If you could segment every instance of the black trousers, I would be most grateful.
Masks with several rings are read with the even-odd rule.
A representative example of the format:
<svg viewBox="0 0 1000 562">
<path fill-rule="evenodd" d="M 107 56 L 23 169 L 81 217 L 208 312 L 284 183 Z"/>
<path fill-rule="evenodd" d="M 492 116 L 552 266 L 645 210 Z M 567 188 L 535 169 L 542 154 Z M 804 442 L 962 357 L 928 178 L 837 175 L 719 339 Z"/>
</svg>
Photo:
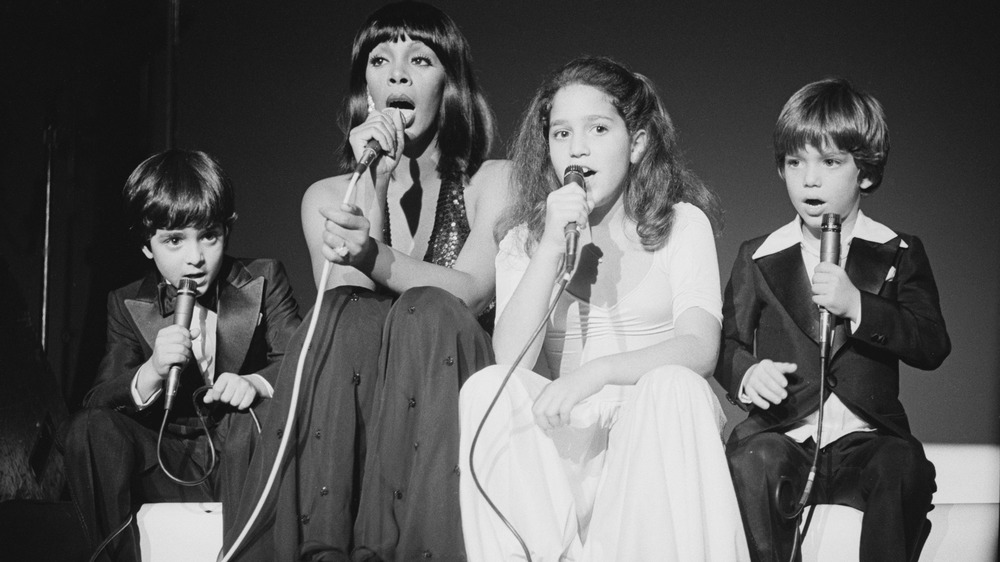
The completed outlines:
<svg viewBox="0 0 1000 562">
<path fill-rule="evenodd" d="M 426 287 L 411 289 L 394 299 L 359 288 L 340 287 L 326 291 L 316 331 L 306 356 L 295 414 L 294 437 L 284 451 L 275 488 L 233 559 L 242 562 L 362 560 L 465 560 L 458 494 L 458 395 L 461 384 L 473 373 L 494 362 L 490 339 L 463 302 L 441 289 Z M 267 424 L 249 474 L 234 524 L 223 542 L 229 550 L 260 497 L 278 453 L 284 423 L 291 407 L 291 388 L 312 310 L 291 340 L 281 368 Z"/>
<path fill-rule="evenodd" d="M 857 432 L 846 435 L 822 449 L 815 482 L 809 503 L 846 505 L 864 511 L 860 543 L 861 562 L 907 562 L 918 545 L 927 512 L 932 509 L 931 498 L 936 489 L 934 465 L 926 459 L 922 446 L 918 442 L 876 432 Z M 811 439 L 801 444 L 780 433 L 765 432 L 728 447 L 727 454 L 753 561 L 789 561 L 796 521 L 784 519 L 778 510 L 777 501 L 790 506 L 800 498 L 811 464 L 816 443 Z M 784 478 L 791 483 L 778 499 L 775 492 Z"/>
<path fill-rule="evenodd" d="M 218 465 L 208 480 L 191 488 L 174 482 L 160 469 L 157 458 L 157 431 L 145 426 L 131 417 L 111 409 L 94 408 L 81 410 L 68 423 L 65 440 L 65 455 L 67 478 L 71 496 L 85 522 L 90 547 L 94 549 L 144 503 L 158 501 L 222 501 L 224 517 L 229 506 L 225 503 L 238 495 L 230 489 L 242 483 L 256 436 L 256 429 L 249 415 L 241 414 L 227 415 L 212 431 L 212 437 L 218 456 Z M 164 432 L 161 456 L 172 474 L 186 480 L 195 480 L 203 475 L 210 463 L 207 437 L 201 432 L 188 438 Z M 140 561 L 138 530 L 135 522 L 104 550 L 101 560 Z"/>
</svg>

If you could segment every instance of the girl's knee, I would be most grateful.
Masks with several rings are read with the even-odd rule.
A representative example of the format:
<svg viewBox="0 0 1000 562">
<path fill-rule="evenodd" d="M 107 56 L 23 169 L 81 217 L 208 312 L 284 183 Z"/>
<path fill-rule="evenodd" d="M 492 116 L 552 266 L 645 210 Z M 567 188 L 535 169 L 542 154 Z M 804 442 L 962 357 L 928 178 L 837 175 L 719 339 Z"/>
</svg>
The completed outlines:
<svg viewBox="0 0 1000 562">
<path fill-rule="evenodd" d="M 496 393 L 506 374 L 509 367 L 501 365 L 492 365 L 474 373 L 464 384 L 461 389 L 459 395 L 460 405 L 467 403 L 471 404 L 486 400 L 491 400 Z"/>
</svg>

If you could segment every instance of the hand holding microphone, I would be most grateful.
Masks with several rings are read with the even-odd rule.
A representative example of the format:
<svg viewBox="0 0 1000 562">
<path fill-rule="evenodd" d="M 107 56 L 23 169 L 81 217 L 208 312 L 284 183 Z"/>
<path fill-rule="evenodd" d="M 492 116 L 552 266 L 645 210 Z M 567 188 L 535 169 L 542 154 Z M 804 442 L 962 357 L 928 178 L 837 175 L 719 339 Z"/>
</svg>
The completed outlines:
<svg viewBox="0 0 1000 562">
<path fill-rule="evenodd" d="M 371 112 L 365 122 L 353 129 L 350 134 L 350 142 L 355 151 L 357 163 L 355 170 L 355 174 L 363 174 L 374 161 L 381 155 L 388 156 L 392 161 L 386 169 L 380 169 L 380 173 L 388 173 L 398 164 L 399 156 L 405 143 L 405 129 L 414 123 L 414 111 L 409 109 L 387 108 L 385 110 Z"/>
<path fill-rule="evenodd" d="M 564 228 L 564 233 L 566 244 L 566 259 L 564 269 L 565 274 L 570 275 L 575 267 L 580 233 L 576 221 L 571 221 Z M 577 165 L 570 165 L 565 169 L 563 177 L 563 185 L 567 185 L 575 183 L 586 191 L 586 186 L 583 168 Z"/>
<path fill-rule="evenodd" d="M 833 264 L 839 267 L 840 259 L 840 245 L 841 223 L 839 214 L 823 214 L 821 230 L 820 264 Z M 831 345 L 836 316 L 825 307 L 820 307 L 820 339 L 821 357 L 826 359 Z"/>
<path fill-rule="evenodd" d="M 566 168 L 563 178 L 563 185 L 548 194 L 546 201 L 545 228 L 539 243 L 546 248 L 546 253 L 554 257 L 558 255 L 562 262 L 561 274 L 568 275 L 575 269 L 579 234 L 579 226 L 587 223 L 592 204 L 587 195 L 583 170 L 580 166 L 571 165 Z"/>
<path fill-rule="evenodd" d="M 175 303 L 174 324 L 186 329 L 190 327 L 195 301 L 197 297 L 197 284 L 194 279 L 184 278 L 180 280 Z M 185 362 L 176 363 L 170 367 L 164 389 L 165 397 L 165 410 L 171 410 L 179 385 L 180 375 Z"/>
</svg>

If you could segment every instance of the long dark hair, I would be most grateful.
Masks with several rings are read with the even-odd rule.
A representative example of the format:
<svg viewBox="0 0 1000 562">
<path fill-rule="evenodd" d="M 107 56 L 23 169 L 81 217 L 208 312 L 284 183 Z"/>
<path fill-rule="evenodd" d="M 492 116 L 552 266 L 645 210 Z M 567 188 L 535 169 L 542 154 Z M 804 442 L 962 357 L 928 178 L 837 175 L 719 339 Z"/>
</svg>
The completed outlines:
<svg viewBox="0 0 1000 562">
<path fill-rule="evenodd" d="M 514 201 L 495 228 L 494 235 L 499 241 L 510 229 L 526 223 L 530 234 L 526 243 L 530 247 L 539 239 L 544 228 L 546 198 L 549 193 L 560 185 L 558 175 L 551 165 L 548 142 L 549 120 L 553 98 L 561 88 L 575 84 L 591 86 L 607 94 L 625 122 L 630 135 L 639 130 L 646 130 L 646 147 L 638 162 L 630 166 L 622 194 L 626 216 L 634 221 L 643 247 L 651 251 L 661 247 L 666 243 L 673 221 L 673 205 L 682 200 L 694 204 L 708 216 L 716 232 L 721 228 L 721 215 L 718 199 L 683 163 L 676 145 L 677 133 L 650 80 L 641 74 L 632 72 L 618 62 L 606 57 L 586 57 L 573 60 L 551 74 L 537 91 L 523 117 L 510 155 L 514 168 Z"/>
<path fill-rule="evenodd" d="M 356 162 L 346 133 L 364 121 L 368 116 L 366 70 L 370 53 L 379 44 L 404 38 L 422 42 L 432 49 L 441 62 L 446 74 L 446 81 L 437 123 L 438 131 L 437 141 L 441 155 L 437 170 L 441 176 L 459 174 L 467 178 L 477 171 L 491 150 L 494 134 L 493 114 L 479 88 L 472 66 L 471 50 L 465 37 L 452 19 L 438 8 L 419 2 L 404 1 L 385 5 L 372 14 L 356 36 L 353 44 L 349 95 L 346 99 L 342 119 L 345 137 L 341 160 L 345 170 L 353 169 Z"/>
</svg>

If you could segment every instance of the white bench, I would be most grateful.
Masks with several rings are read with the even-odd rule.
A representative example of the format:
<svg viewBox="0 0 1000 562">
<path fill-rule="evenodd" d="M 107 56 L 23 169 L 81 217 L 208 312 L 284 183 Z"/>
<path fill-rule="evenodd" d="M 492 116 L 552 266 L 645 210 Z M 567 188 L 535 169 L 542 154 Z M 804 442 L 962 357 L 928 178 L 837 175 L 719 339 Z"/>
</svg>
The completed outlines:
<svg viewBox="0 0 1000 562">
<path fill-rule="evenodd" d="M 935 507 L 929 514 L 932 527 L 920 558 L 920 562 L 993 562 L 997 560 L 998 529 L 1000 525 L 1000 445 L 950 445 L 930 444 L 924 446 L 928 457 L 936 465 L 938 490 L 933 499 Z M 222 509 L 220 503 L 157 503 L 143 505 L 137 517 L 142 558 L 146 562 L 202 561 L 215 562 L 222 546 Z M 818 506 L 803 544 L 804 562 L 849 562 L 858 560 L 858 547 L 862 513 L 850 507 L 829 505 Z"/>
<path fill-rule="evenodd" d="M 137 524 L 139 529 L 141 558 L 143 562 L 216 562 L 222 546 L 223 538 L 222 507 L 221 503 L 204 502 L 166 503 L 143 504 L 137 515 Z"/>
</svg>

